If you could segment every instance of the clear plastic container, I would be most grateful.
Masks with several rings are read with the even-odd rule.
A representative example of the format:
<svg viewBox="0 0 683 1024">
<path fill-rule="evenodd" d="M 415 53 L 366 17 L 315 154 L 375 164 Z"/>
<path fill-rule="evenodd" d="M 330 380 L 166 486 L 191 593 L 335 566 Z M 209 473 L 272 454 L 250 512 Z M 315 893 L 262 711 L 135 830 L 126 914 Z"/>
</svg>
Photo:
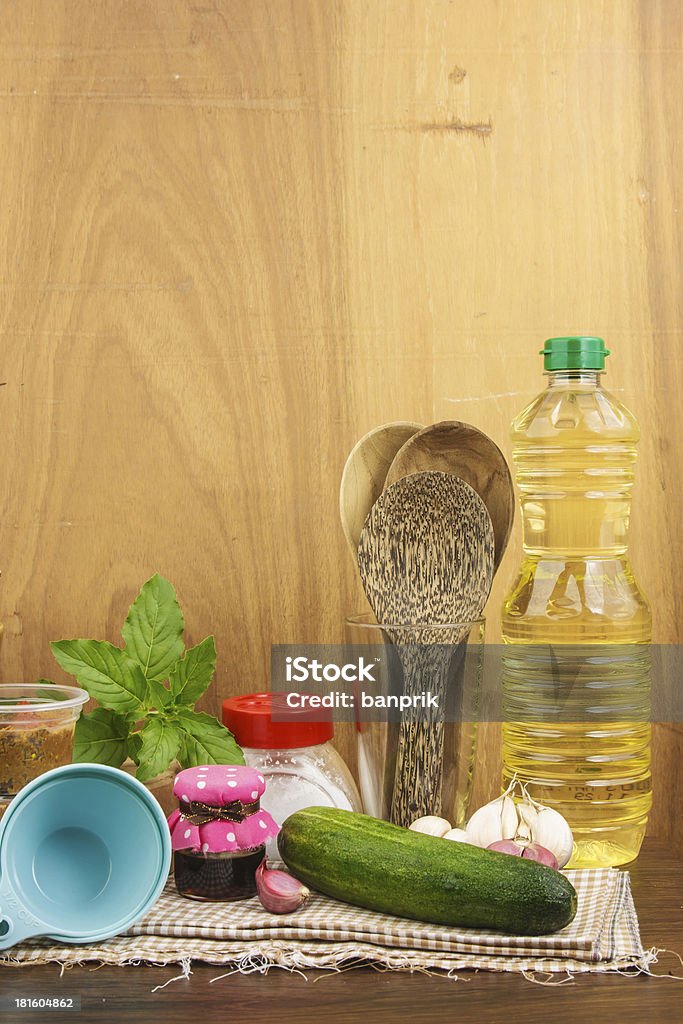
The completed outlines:
<svg viewBox="0 0 683 1024">
<path fill-rule="evenodd" d="M 70 763 L 73 755 L 74 728 L 82 707 L 89 699 L 88 692 L 79 688 L 45 683 L 23 684 L 0 684 L 0 818 L 12 799 L 27 783 L 50 769 Z"/>
</svg>

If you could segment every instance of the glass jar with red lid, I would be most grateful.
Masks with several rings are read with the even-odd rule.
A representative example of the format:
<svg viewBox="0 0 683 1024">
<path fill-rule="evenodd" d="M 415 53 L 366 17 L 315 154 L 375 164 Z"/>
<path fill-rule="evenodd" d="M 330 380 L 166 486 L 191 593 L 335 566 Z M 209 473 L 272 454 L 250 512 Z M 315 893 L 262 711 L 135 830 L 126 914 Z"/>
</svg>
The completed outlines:
<svg viewBox="0 0 683 1024">
<path fill-rule="evenodd" d="M 346 764 L 332 744 L 335 729 L 330 718 L 323 718 L 320 710 L 312 715 L 310 711 L 288 707 L 285 693 L 262 692 L 230 698 L 223 702 L 222 721 L 233 734 L 242 748 L 246 763 L 262 774 L 267 782 L 262 804 L 279 824 L 296 811 L 309 806 L 327 806 L 356 811 L 361 811 L 361 801 L 353 778 Z"/>
</svg>

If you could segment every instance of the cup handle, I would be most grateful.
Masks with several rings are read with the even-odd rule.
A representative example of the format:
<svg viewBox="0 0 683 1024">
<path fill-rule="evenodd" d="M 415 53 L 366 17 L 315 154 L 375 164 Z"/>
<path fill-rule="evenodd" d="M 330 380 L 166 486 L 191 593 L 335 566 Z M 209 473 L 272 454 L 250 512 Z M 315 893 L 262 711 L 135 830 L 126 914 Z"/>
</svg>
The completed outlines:
<svg viewBox="0 0 683 1024">
<path fill-rule="evenodd" d="M 45 933 L 45 925 L 28 912 L 9 885 L 6 880 L 1 880 L 0 885 L 0 950 L 7 949 L 21 942 L 25 939 Z"/>
</svg>

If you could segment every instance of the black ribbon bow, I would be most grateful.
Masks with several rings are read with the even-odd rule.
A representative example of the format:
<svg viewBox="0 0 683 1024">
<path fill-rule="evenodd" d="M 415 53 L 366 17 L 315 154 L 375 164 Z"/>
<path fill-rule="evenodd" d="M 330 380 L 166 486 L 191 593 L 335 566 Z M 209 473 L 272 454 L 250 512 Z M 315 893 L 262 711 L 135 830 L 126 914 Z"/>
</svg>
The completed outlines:
<svg viewBox="0 0 683 1024">
<path fill-rule="evenodd" d="M 244 803 L 240 800 L 236 800 L 227 805 L 217 806 L 207 804 L 201 801 L 196 800 L 191 802 L 182 809 L 181 814 L 182 818 L 197 826 L 216 820 L 238 823 L 242 821 L 247 817 L 257 812 L 260 808 L 260 799 L 250 803 Z"/>
</svg>

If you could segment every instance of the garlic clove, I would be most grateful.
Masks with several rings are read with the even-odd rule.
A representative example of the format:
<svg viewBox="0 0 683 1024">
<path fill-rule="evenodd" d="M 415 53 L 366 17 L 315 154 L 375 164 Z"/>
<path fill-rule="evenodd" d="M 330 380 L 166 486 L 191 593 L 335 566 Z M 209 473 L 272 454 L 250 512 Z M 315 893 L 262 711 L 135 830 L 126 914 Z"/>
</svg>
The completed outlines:
<svg viewBox="0 0 683 1024">
<path fill-rule="evenodd" d="M 443 838 L 449 840 L 459 842 L 470 845 L 474 845 L 473 839 L 466 830 L 459 828 L 454 828 L 444 834 Z"/>
<path fill-rule="evenodd" d="M 275 869 L 267 869 L 265 857 L 255 872 L 255 878 L 258 897 L 264 908 L 272 913 L 281 914 L 291 913 L 301 907 L 310 898 L 310 890 L 295 878 L 286 872 Z"/>
<path fill-rule="evenodd" d="M 506 794 L 477 809 L 468 822 L 466 829 L 474 844 L 485 849 L 498 840 L 513 838 L 517 830 L 518 818 L 514 800 Z"/>
<path fill-rule="evenodd" d="M 522 800 L 517 806 L 517 811 L 521 820 L 533 834 L 534 828 L 535 830 L 538 815 L 537 808 L 530 803 Z"/>
<path fill-rule="evenodd" d="M 422 816 L 416 820 L 408 827 L 412 830 L 436 837 L 443 837 L 447 832 L 451 830 L 451 824 L 446 819 L 436 816 Z"/>
<path fill-rule="evenodd" d="M 502 798 L 501 821 L 501 834 L 503 839 L 510 839 L 515 836 L 518 826 L 518 814 L 517 807 L 514 800 L 506 794 Z"/>
<path fill-rule="evenodd" d="M 532 831 L 533 841 L 551 851 L 557 860 L 558 868 L 564 867 L 572 855 L 574 843 L 571 829 L 565 818 L 553 808 L 537 805 L 536 818 Z"/>
<path fill-rule="evenodd" d="M 528 825 L 524 822 L 520 822 L 516 832 L 513 837 L 514 841 L 524 844 L 530 844 L 533 840 L 532 833 Z"/>
</svg>

